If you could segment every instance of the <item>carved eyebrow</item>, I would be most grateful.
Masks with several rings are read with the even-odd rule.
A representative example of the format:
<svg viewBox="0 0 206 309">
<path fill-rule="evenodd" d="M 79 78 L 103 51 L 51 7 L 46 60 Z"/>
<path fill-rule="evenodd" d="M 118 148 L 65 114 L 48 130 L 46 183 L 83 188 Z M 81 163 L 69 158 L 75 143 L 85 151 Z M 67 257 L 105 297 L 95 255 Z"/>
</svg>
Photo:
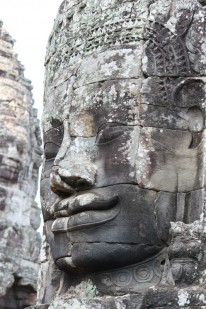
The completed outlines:
<svg viewBox="0 0 206 309">
<path fill-rule="evenodd" d="M 61 122 L 58 126 L 54 126 L 49 129 L 48 130 L 43 132 L 45 134 L 49 133 L 49 132 L 62 127 L 63 129 L 63 122 Z"/>
<path fill-rule="evenodd" d="M 124 124 L 126 123 L 111 122 L 106 122 L 102 124 L 101 124 L 97 131 L 97 134 L 103 129 L 107 127 L 124 126 L 126 127 L 130 126 L 134 126 L 135 125 Z"/>
</svg>

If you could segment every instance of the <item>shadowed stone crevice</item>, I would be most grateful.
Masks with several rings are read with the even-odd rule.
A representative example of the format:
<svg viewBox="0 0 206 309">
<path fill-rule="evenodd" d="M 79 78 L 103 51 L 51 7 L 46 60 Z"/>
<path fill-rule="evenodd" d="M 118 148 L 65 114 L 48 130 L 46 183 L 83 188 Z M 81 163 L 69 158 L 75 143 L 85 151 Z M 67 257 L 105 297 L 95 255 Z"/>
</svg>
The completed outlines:
<svg viewBox="0 0 206 309">
<path fill-rule="evenodd" d="M 28 285 L 22 286 L 21 283 L 19 285 L 19 279 L 16 279 L 14 283 L 11 288 L 9 288 L 4 296 L 0 298 L 0 307 L 3 309 L 3 308 L 8 309 L 21 309 L 26 308 L 31 304 L 36 302 L 36 289 L 34 289 L 32 285 Z"/>
</svg>

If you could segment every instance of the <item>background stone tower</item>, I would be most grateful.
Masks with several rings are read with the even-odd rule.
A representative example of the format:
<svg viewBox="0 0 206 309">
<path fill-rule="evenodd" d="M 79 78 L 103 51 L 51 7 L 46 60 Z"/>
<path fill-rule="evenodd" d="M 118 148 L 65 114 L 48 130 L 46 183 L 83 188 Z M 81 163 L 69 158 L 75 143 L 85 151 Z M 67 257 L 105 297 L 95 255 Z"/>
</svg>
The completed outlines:
<svg viewBox="0 0 206 309">
<path fill-rule="evenodd" d="M 6 31 L 2 27 L 2 21 L 0 24 L 0 308 L 14 309 L 15 308 L 22 308 L 35 302 L 36 296 L 36 283 L 39 264 L 38 260 L 41 240 L 37 230 L 40 224 L 40 210 L 35 202 L 35 198 L 37 191 L 38 175 L 38 171 L 41 161 L 41 140 L 39 124 L 37 117 L 37 110 L 33 108 L 32 89 L 31 82 L 24 77 L 24 68 L 21 63 L 17 60 L 17 56 L 13 49 L 14 41 Z"/>
</svg>

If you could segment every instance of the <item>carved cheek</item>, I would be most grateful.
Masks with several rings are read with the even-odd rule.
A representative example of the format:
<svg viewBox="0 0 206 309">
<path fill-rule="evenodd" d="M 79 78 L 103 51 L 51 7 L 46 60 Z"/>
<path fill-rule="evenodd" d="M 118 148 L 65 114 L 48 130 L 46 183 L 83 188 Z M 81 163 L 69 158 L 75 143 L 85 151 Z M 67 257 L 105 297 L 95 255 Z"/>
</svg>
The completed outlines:
<svg viewBox="0 0 206 309">
<path fill-rule="evenodd" d="M 138 183 L 145 188 L 174 192 L 178 191 L 181 192 L 202 188 L 202 166 L 201 162 L 203 154 L 203 147 L 201 141 L 201 133 L 193 133 L 186 131 L 173 130 L 167 129 L 147 128 L 143 128 L 141 132 L 140 145 L 138 152 L 137 164 L 138 168 Z"/>
<path fill-rule="evenodd" d="M 139 142 L 139 134 L 140 130 L 138 126 L 131 129 L 132 130 L 125 133 L 116 139 L 101 145 L 102 146 L 97 146 L 98 150 L 98 154 L 97 165 L 98 166 L 97 183 L 98 186 L 108 185 L 120 183 L 135 183 L 136 179 L 135 175 L 135 171 L 136 155 Z"/>
</svg>

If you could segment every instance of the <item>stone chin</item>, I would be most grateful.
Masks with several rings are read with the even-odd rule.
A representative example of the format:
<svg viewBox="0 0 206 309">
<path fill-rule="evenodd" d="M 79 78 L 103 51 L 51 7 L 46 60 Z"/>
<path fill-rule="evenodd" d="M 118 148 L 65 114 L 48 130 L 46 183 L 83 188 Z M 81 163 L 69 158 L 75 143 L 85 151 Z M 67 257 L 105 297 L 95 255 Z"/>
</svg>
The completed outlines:
<svg viewBox="0 0 206 309">
<path fill-rule="evenodd" d="M 142 244 L 117 243 L 95 242 L 82 242 L 76 243 L 71 241 L 71 238 L 77 238 L 81 237 L 83 233 L 89 233 L 89 229 L 84 229 L 84 231 L 76 231 L 72 234 L 67 232 L 57 233 L 53 233 L 51 230 L 53 221 L 46 222 L 47 232 L 47 236 L 50 246 L 52 256 L 58 268 L 65 272 L 72 273 L 76 273 L 80 272 L 81 274 L 86 273 L 98 272 L 115 268 L 119 268 L 141 262 L 152 257 L 162 250 L 164 246 L 161 242 L 152 245 Z M 98 237 L 100 232 L 104 234 L 107 229 L 104 224 L 98 227 L 100 229 L 94 228 Z M 90 229 L 95 240 L 95 231 Z"/>
<path fill-rule="evenodd" d="M 56 264 L 61 271 L 72 273 L 80 272 L 81 274 L 86 273 L 99 272 L 107 270 L 115 269 L 139 263 L 148 259 L 152 257 L 160 251 L 164 247 L 160 246 L 134 245 L 128 244 L 116 244 L 94 243 L 80 243 L 78 244 L 73 244 L 71 254 L 71 256 L 60 257 L 56 259 Z"/>
</svg>

